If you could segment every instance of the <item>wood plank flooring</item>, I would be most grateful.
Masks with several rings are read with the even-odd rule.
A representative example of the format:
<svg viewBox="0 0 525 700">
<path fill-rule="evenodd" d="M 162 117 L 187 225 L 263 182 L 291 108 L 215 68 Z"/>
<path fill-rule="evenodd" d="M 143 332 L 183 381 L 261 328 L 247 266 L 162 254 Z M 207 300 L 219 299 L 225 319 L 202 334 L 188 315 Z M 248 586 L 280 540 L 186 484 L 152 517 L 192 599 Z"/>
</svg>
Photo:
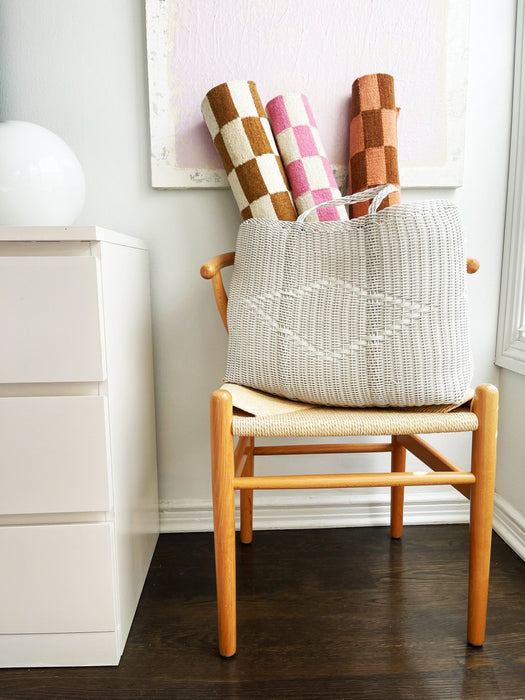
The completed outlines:
<svg viewBox="0 0 525 700">
<path fill-rule="evenodd" d="M 525 698 L 525 563 L 494 535 L 487 642 L 482 649 L 471 648 L 465 643 L 466 617 L 468 527 L 463 525 L 407 526 L 402 541 L 390 540 L 387 528 L 365 528 L 256 532 L 252 546 L 238 545 L 238 593 L 239 649 L 236 657 L 225 661 L 217 655 L 212 534 L 205 533 L 161 535 L 129 639 L 119 667 L 56 669 L 0 669 L 0 699 L 133 699 L 203 700 L 207 698 L 285 700 L 514 700 Z"/>
</svg>

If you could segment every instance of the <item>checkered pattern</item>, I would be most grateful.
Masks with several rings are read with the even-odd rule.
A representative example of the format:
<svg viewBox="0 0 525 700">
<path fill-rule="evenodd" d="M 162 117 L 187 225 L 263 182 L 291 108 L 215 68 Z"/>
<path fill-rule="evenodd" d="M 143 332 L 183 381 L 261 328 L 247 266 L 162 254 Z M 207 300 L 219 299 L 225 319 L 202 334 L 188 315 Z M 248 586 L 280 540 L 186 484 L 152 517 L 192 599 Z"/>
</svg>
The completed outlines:
<svg viewBox="0 0 525 700">
<path fill-rule="evenodd" d="M 386 184 L 400 185 L 397 154 L 397 111 L 395 100 L 393 76 L 383 74 L 370 74 L 357 79 L 352 86 L 350 136 L 349 189 L 352 194 L 377 185 Z M 363 202 L 352 206 L 352 218 L 367 214 L 368 205 Z M 388 196 L 380 208 L 400 203 L 400 196 L 398 191 Z"/>
<path fill-rule="evenodd" d="M 293 93 L 275 97 L 266 106 L 269 120 L 272 127 L 291 188 L 293 197 L 298 213 L 302 213 L 316 204 L 341 197 L 341 193 L 338 187 L 324 149 L 310 105 L 305 95 Z M 322 207 L 308 216 L 309 221 L 349 219 L 344 206 Z"/>
<path fill-rule="evenodd" d="M 283 167 L 271 129 L 255 85 L 252 81 L 233 81 L 216 86 L 208 92 L 201 106 L 203 116 L 226 171 L 227 177 L 243 218 L 265 218 L 294 221 L 297 217 Z"/>
</svg>

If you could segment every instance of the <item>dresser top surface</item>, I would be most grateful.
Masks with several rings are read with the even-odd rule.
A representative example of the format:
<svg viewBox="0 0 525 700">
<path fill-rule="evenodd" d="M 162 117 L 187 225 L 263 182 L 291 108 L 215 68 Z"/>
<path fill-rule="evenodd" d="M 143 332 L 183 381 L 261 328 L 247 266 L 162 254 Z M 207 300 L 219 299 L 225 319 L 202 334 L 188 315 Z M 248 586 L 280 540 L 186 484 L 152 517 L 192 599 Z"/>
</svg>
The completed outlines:
<svg viewBox="0 0 525 700">
<path fill-rule="evenodd" d="M 38 241 L 100 241 L 147 250 L 148 246 L 144 240 L 97 226 L 0 226 L 0 242 L 9 241 Z"/>
</svg>

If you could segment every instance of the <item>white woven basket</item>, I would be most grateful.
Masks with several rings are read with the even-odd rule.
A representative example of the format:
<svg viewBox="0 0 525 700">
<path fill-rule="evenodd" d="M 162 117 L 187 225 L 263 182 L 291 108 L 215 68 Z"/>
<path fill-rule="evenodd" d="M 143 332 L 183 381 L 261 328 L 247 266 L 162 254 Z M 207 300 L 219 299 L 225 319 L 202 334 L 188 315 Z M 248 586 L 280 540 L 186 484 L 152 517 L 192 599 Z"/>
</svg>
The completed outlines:
<svg viewBox="0 0 525 700">
<path fill-rule="evenodd" d="M 362 202 L 375 196 L 367 215 L 348 221 L 304 222 L 307 211 L 294 223 L 253 218 L 240 224 L 228 306 L 229 345 L 225 380 L 300 401 L 336 406 L 417 406 L 461 402 L 472 377 L 468 303 L 465 290 L 466 262 L 463 230 L 456 205 L 447 200 L 429 200 L 391 206 L 377 212 L 380 203 L 394 186 L 375 188 L 325 204 Z"/>
</svg>

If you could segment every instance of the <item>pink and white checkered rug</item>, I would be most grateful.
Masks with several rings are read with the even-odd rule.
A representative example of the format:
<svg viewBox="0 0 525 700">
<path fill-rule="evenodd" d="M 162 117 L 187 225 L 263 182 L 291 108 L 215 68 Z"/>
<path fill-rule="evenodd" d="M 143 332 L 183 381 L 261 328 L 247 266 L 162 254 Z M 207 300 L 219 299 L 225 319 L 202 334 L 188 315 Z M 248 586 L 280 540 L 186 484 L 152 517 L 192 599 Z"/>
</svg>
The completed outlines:
<svg viewBox="0 0 525 700">
<path fill-rule="evenodd" d="M 337 185 L 329 162 L 307 97 L 299 93 L 291 93 L 274 97 L 266 106 L 268 116 L 286 172 L 298 214 L 317 204 L 341 197 L 341 193 Z M 348 220 L 347 211 L 343 206 L 322 207 L 308 216 L 308 221 Z"/>
</svg>

